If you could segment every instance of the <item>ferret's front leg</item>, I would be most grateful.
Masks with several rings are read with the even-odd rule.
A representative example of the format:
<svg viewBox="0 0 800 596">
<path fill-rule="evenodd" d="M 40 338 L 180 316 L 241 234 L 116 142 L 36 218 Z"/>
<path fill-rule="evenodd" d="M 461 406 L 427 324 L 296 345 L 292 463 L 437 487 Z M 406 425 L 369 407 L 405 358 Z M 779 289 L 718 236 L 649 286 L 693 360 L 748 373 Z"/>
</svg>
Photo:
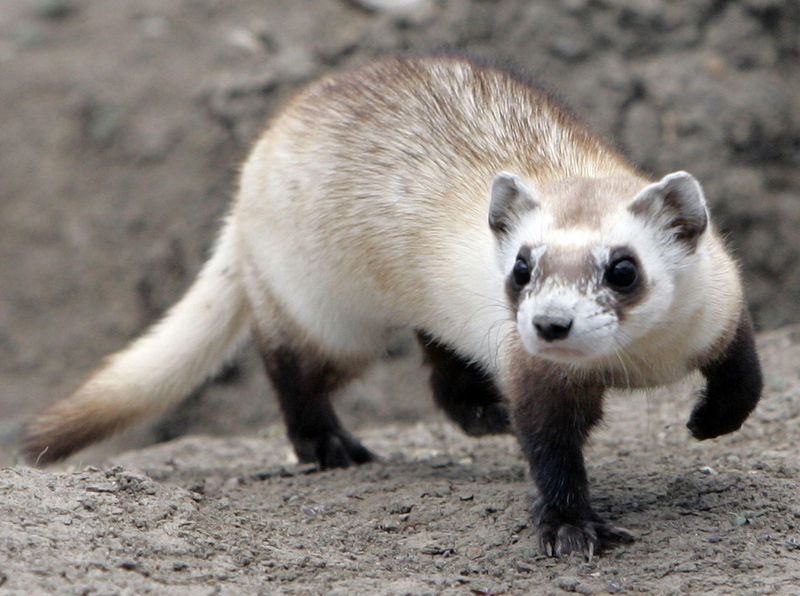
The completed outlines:
<svg viewBox="0 0 800 596">
<path fill-rule="evenodd" d="M 608 542 L 630 542 L 634 537 L 625 530 L 603 522 L 592 510 L 582 450 L 590 431 L 601 419 L 603 387 L 582 386 L 566 381 L 563 377 L 546 383 L 543 379 L 525 382 L 513 399 L 513 422 L 524 453 L 528 459 L 535 490 L 532 506 L 532 512 L 537 529 L 540 548 L 547 556 L 559 556 L 572 552 L 579 552 L 589 559 Z"/>
<path fill-rule="evenodd" d="M 738 430 L 757 405 L 763 388 L 763 378 L 751 319 L 747 310 L 743 308 L 734 337 L 727 346 L 716 358 L 702 366 L 701 370 L 707 381 L 706 387 L 701 393 L 687 425 L 694 437 L 701 440 L 712 438 Z"/>
</svg>

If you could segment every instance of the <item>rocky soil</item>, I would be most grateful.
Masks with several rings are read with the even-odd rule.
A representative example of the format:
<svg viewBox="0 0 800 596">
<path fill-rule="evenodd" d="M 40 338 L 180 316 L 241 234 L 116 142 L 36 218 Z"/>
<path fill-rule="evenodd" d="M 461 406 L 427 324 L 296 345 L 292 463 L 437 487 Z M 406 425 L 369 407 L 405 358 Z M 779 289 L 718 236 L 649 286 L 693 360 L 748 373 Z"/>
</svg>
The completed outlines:
<svg viewBox="0 0 800 596">
<path fill-rule="evenodd" d="M 25 416 L 71 390 L 106 355 L 136 336 L 181 294 L 200 266 L 235 187 L 235 171 L 263 124 L 299 86 L 320 74 L 389 51 L 449 47 L 510 59 L 554 88 L 595 128 L 655 175 L 686 168 L 702 179 L 715 217 L 742 262 L 757 325 L 763 330 L 797 322 L 800 293 L 800 3 L 777 0 L 571 0 L 555 3 L 502 0 L 427 0 L 402 11 L 370 10 L 377 0 L 173 0 L 4 0 L 0 19 L 0 463 L 14 463 L 16 435 Z M 415 347 L 400 336 L 393 358 L 375 368 L 341 395 L 342 416 L 389 461 L 349 472 L 313 473 L 291 464 L 274 404 L 255 356 L 248 350 L 216 381 L 191 397 L 178 413 L 78 457 L 61 473 L 15 466 L 0 471 L 2 541 L 0 545 L 0 589 L 74 592 L 337 591 L 437 592 L 607 591 L 789 593 L 800 580 L 800 505 L 797 499 L 798 331 L 789 329 L 765 338 L 769 392 L 754 421 L 738 434 L 711 444 L 691 444 L 683 427 L 689 408 L 686 388 L 612 401 L 608 426 L 598 435 L 591 458 L 598 507 L 640 535 L 639 543 L 592 562 L 542 560 L 535 554 L 525 514 L 523 465 L 510 438 L 473 442 L 452 431 L 433 410 Z M 131 449 L 185 435 L 185 439 L 138 451 Z"/>
</svg>

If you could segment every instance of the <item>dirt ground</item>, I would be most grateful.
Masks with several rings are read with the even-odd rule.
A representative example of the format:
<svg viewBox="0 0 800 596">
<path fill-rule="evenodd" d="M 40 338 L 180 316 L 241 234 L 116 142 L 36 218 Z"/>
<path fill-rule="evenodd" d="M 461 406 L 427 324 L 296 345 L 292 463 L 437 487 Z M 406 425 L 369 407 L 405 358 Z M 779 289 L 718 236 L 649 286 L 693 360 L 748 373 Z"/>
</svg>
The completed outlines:
<svg viewBox="0 0 800 596">
<path fill-rule="evenodd" d="M 19 427 L 31 412 L 69 392 L 106 355 L 136 336 L 185 290 L 202 262 L 235 185 L 235 171 L 265 121 L 301 84 L 321 74 L 387 51 L 452 47 L 512 60 L 548 83 L 594 127 L 655 175 L 686 168 L 702 180 L 715 217 L 741 261 L 757 326 L 767 330 L 799 322 L 800 273 L 800 3 L 777 0 L 566 0 L 560 3 L 513 0 L 427 0 L 402 13 L 368 10 L 358 0 L 137 0 L 3 0 L 0 23 L 0 464 L 13 464 Z M 215 592 L 502 592 L 800 593 L 800 503 L 797 495 L 800 331 L 788 327 L 764 337 L 768 392 L 757 414 L 741 433 L 712 443 L 691 443 L 683 425 L 690 409 L 687 388 L 611 400 L 607 427 L 598 434 L 589 457 L 597 508 L 641 537 L 637 543 L 591 562 L 543 560 L 535 552 L 525 512 L 525 470 L 511 439 L 468 440 L 443 422 L 432 406 L 418 352 L 407 337 L 398 337 L 395 355 L 342 393 L 342 418 L 388 461 L 355 470 L 316 474 L 292 465 L 272 397 L 252 351 L 246 351 L 225 373 L 164 419 L 81 455 L 59 473 L 11 466 L 0 471 L 0 590 L 82 593 Z"/>
<path fill-rule="evenodd" d="M 526 593 L 797 594 L 800 584 L 800 498 L 797 491 L 800 412 L 800 326 L 761 337 L 769 382 L 761 407 L 740 433 L 709 443 L 692 442 L 683 426 L 692 405 L 688 386 L 648 394 L 610 398 L 608 422 L 596 435 L 588 455 L 596 507 L 604 515 L 638 534 L 638 541 L 587 562 L 577 557 L 556 561 L 540 556 L 526 515 L 526 468 L 511 437 L 470 440 L 448 424 L 428 422 L 403 427 L 389 424 L 359 433 L 386 461 L 352 469 L 322 473 L 293 464 L 282 428 L 276 424 L 254 438 L 190 437 L 113 457 L 98 468 L 75 464 L 66 471 L 41 471 L 21 466 L 0 470 L 0 583 L 11 592 L 216 594 L 221 593 L 435 593 L 522 594 Z M 400 382 L 417 362 L 410 356 L 390 364 Z"/>
</svg>

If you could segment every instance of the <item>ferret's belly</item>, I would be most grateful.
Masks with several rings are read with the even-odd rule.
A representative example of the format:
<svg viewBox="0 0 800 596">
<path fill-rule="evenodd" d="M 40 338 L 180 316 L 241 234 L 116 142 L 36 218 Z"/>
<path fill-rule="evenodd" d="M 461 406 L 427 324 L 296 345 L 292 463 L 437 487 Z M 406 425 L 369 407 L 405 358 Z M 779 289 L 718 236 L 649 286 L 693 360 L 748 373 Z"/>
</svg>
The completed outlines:
<svg viewBox="0 0 800 596">
<path fill-rule="evenodd" d="M 248 274 L 257 280 L 246 284 L 249 293 L 262 294 L 249 297 L 255 308 L 274 299 L 278 303 L 281 318 L 287 315 L 291 328 L 298 329 L 309 343 L 331 354 L 346 357 L 367 357 L 382 350 L 386 340 L 386 331 L 393 323 L 391 313 L 377 304 L 374 291 L 347 275 L 343 275 L 331 261 L 322 254 L 315 258 L 308 258 L 309 252 L 303 249 L 302 242 L 294 243 L 297 250 L 289 249 L 288 239 L 280 239 L 281 233 L 258 234 L 260 226 L 251 224 L 247 237 L 241 245 L 247 252 Z"/>
</svg>

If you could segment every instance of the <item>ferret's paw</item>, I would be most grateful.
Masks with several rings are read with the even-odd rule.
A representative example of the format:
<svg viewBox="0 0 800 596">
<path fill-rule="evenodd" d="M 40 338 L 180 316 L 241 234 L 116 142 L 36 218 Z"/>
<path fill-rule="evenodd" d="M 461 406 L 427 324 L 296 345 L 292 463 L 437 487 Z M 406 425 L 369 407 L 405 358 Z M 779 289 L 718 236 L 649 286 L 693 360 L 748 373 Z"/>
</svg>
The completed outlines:
<svg viewBox="0 0 800 596">
<path fill-rule="evenodd" d="M 507 406 L 502 403 L 493 403 L 472 408 L 469 416 L 464 416 L 459 422 L 466 434 L 476 437 L 494 434 L 502 434 L 511 432 L 510 421 L 510 415 Z"/>
<path fill-rule="evenodd" d="M 551 515 L 541 520 L 538 527 L 540 551 L 544 554 L 551 557 L 560 557 L 573 553 L 582 554 L 586 560 L 591 561 L 595 555 L 616 544 L 633 542 L 636 538 L 632 533 L 625 529 L 597 520 L 567 520 L 556 515 Z"/>
<path fill-rule="evenodd" d="M 298 438 L 294 442 L 295 450 L 300 461 L 307 463 L 316 463 L 320 469 L 325 470 L 336 468 L 345 468 L 377 460 L 377 456 L 346 431 L 340 430 L 323 432 L 311 437 Z"/>
<path fill-rule="evenodd" d="M 586 559 L 591 560 L 595 552 L 599 552 L 599 538 L 590 525 L 579 522 L 575 524 L 565 523 L 558 526 L 545 524 L 540 527 L 539 534 L 539 542 L 541 553 L 551 557 L 561 557 L 573 553 L 581 553 Z"/>
<path fill-rule="evenodd" d="M 690 431 L 693 437 L 699 440 L 705 440 L 710 439 L 739 430 L 746 418 L 746 415 L 737 417 L 719 407 L 714 407 L 713 403 L 705 401 L 700 401 L 694 409 L 686 426 Z"/>
</svg>

